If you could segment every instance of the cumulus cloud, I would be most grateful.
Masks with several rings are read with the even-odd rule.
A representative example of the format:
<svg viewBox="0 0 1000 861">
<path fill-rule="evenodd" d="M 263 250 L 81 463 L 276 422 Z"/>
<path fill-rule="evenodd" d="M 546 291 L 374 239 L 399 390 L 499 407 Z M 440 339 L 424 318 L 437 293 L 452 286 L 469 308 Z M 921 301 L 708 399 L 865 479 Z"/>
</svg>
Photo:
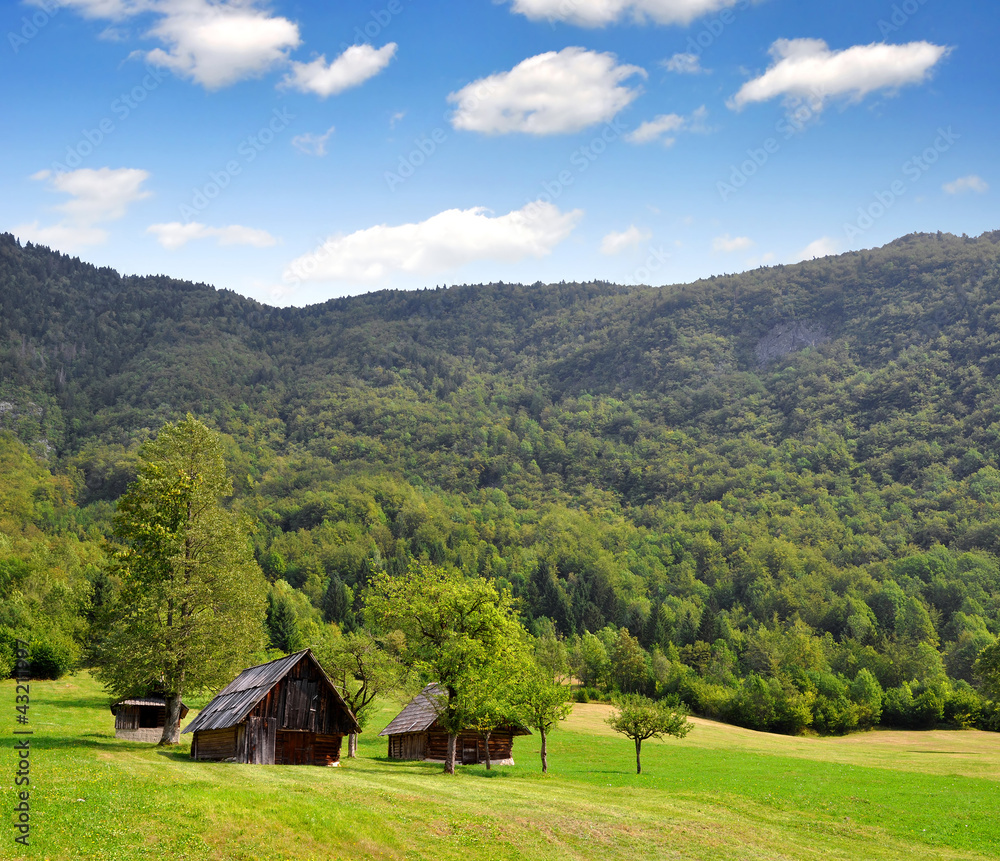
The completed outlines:
<svg viewBox="0 0 1000 861">
<path fill-rule="evenodd" d="M 382 71 L 394 57 L 397 49 L 397 43 L 389 43 L 378 50 L 367 44 L 351 46 L 328 65 L 324 54 L 309 63 L 292 62 L 292 72 L 284 78 L 284 85 L 305 92 L 312 92 L 324 98 L 360 84 Z"/>
<path fill-rule="evenodd" d="M 150 225 L 146 232 L 155 235 L 159 243 L 168 250 L 175 250 L 196 239 L 215 238 L 219 246 L 238 245 L 248 245 L 260 248 L 274 246 L 277 240 L 265 230 L 251 228 L 240 225 L 232 225 L 221 227 L 212 227 L 196 222 L 185 223 L 177 222 Z"/>
<path fill-rule="evenodd" d="M 640 89 L 624 86 L 622 82 L 636 75 L 646 76 L 645 70 L 635 66 L 618 64 L 614 54 L 589 51 L 576 46 L 557 52 L 548 52 L 528 58 L 510 70 L 477 80 L 448 96 L 448 101 L 457 106 L 450 122 L 457 129 L 491 134 L 522 133 L 542 135 L 576 132 L 596 124 L 609 121 L 640 94 Z"/>
<path fill-rule="evenodd" d="M 698 74 L 708 71 L 701 67 L 699 55 L 690 53 L 678 53 L 661 62 L 662 67 L 670 72 L 678 74 Z"/>
<path fill-rule="evenodd" d="M 969 175 L 944 184 L 941 188 L 947 193 L 953 195 L 969 192 L 984 193 L 988 190 L 989 186 L 987 182 L 977 175 Z"/>
<path fill-rule="evenodd" d="M 809 260 L 829 256 L 838 253 L 837 241 L 830 237 L 822 237 L 810 243 L 796 255 L 798 260 Z"/>
<path fill-rule="evenodd" d="M 923 83 L 936 65 L 951 49 L 924 41 L 901 45 L 875 44 L 855 46 L 841 51 L 832 51 L 822 39 L 778 39 L 769 50 L 773 63 L 761 76 L 746 83 L 727 103 L 730 108 L 738 110 L 750 103 L 766 101 L 781 96 L 809 97 L 819 107 L 829 97 L 844 96 L 858 101 L 869 93 L 878 90 L 894 91 L 905 85 Z"/>
<path fill-rule="evenodd" d="M 106 168 L 94 169 L 87 168 L 58 174 L 46 169 L 31 176 L 33 180 L 47 182 L 50 191 L 69 195 L 71 199 L 53 208 L 65 216 L 60 223 L 44 227 L 35 222 L 14 229 L 26 238 L 65 250 L 103 243 L 107 238 L 107 231 L 97 225 L 123 218 L 132 203 L 149 197 L 151 193 L 141 187 L 150 174 L 143 170 L 127 168 L 116 169 Z"/>
<path fill-rule="evenodd" d="M 261 75 L 276 64 L 287 61 L 287 52 L 301 44 L 297 25 L 285 18 L 273 16 L 247 2 L 211 3 L 206 0 L 172 0 L 157 6 L 157 10 L 165 13 L 148 33 L 168 45 L 166 50 L 158 47 L 145 55 L 149 63 L 168 68 L 183 77 L 188 77 L 209 89 L 216 89 L 230 85 L 240 80 Z"/>
<path fill-rule="evenodd" d="M 642 230 L 632 225 L 623 232 L 611 231 L 603 237 L 600 248 L 601 253 L 607 255 L 615 255 L 634 247 L 651 238 L 651 233 Z"/>
<path fill-rule="evenodd" d="M 560 21 L 586 27 L 600 27 L 626 20 L 641 24 L 650 21 L 660 24 L 688 24 L 697 18 L 737 5 L 742 0 L 511 0 L 513 11 L 534 20 Z"/>
<path fill-rule="evenodd" d="M 421 222 L 393 226 L 381 225 L 330 238 L 318 249 L 291 262 L 282 277 L 286 284 L 296 284 L 304 281 L 327 282 L 338 281 L 369 285 L 385 282 L 393 273 L 427 275 L 452 269 L 477 260 L 493 260 L 512 263 L 527 257 L 543 257 L 570 235 L 583 213 L 579 210 L 564 213 L 551 203 L 538 201 L 502 216 L 490 216 L 482 206 L 466 210 L 451 209 Z"/>
<path fill-rule="evenodd" d="M 643 144 L 657 141 L 668 147 L 675 143 L 677 134 L 683 131 L 694 132 L 703 132 L 707 130 L 704 124 L 707 113 L 705 106 L 701 106 L 687 118 L 677 114 L 671 114 L 659 115 L 652 120 L 643 122 L 637 129 L 626 136 L 627 141 L 637 144 Z"/>
<path fill-rule="evenodd" d="M 717 252 L 730 253 L 747 250 L 753 246 L 754 242 L 748 237 L 743 236 L 731 237 L 728 233 L 713 239 L 713 250 Z"/>
<path fill-rule="evenodd" d="M 293 62 L 289 55 L 302 42 L 298 25 L 287 18 L 271 13 L 263 0 L 60 0 L 60 4 L 92 19 L 107 19 L 119 24 L 141 15 L 151 16 L 152 23 L 143 35 L 161 42 L 161 46 L 149 51 L 133 52 L 150 63 L 170 70 L 211 90 L 222 88 L 248 78 L 258 77 L 278 65 L 291 68 L 283 83 L 301 90 L 326 97 L 362 83 L 386 67 L 397 49 L 391 44 L 377 50 L 368 45 L 354 45 L 328 64 L 324 55 L 308 63 Z M 124 40 L 129 32 L 127 28 L 112 26 L 105 31 L 106 37 Z"/>
<path fill-rule="evenodd" d="M 328 140 L 335 132 L 335 127 L 331 126 L 326 132 L 322 134 L 306 133 L 293 137 L 291 143 L 297 149 L 306 154 L 322 157 L 327 154 L 326 144 Z"/>
</svg>

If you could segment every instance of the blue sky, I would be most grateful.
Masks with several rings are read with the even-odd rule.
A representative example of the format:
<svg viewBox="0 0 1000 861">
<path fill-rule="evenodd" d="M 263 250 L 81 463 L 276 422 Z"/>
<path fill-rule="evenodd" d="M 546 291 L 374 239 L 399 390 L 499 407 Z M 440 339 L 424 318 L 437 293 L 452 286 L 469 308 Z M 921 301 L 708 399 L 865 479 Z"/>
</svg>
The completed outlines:
<svg viewBox="0 0 1000 861">
<path fill-rule="evenodd" d="M 337 3 L 282 0 L 11 0 L 0 5 L 0 64 L 6 92 L 0 138 L 0 229 L 126 273 L 166 274 L 228 288 L 268 303 L 302 305 L 371 290 L 464 283 L 592 280 L 659 285 L 878 245 L 915 230 L 976 234 L 1000 227 L 996 216 L 1000 14 L 984 0 L 467 0 L 345 0 Z"/>
</svg>

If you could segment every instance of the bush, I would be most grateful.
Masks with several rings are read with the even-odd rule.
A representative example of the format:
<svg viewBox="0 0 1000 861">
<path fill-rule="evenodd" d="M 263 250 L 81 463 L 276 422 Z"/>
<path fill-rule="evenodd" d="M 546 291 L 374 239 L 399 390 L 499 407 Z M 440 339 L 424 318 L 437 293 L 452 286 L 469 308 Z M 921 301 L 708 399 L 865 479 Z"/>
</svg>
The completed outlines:
<svg viewBox="0 0 1000 861">
<path fill-rule="evenodd" d="M 48 640 L 37 640 L 32 642 L 29 648 L 29 656 L 32 678 L 39 679 L 58 679 L 70 670 L 73 662 L 70 648 L 64 644 L 52 642 Z"/>
<path fill-rule="evenodd" d="M 582 703 L 584 704 L 589 703 L 590 699 L 587 688 L 580 688 L 574 693 L 574 698 L 577 703 Z"/>
</svg>

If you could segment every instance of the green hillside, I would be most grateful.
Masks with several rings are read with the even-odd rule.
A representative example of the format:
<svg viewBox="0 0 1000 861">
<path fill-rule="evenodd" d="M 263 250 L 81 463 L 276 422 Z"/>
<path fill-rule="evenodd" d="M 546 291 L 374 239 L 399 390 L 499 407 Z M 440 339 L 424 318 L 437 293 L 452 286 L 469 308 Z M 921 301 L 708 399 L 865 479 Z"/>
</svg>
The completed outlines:
<svg viewBox="0 0 1000 861">
<path fill-rule="evenodd" d="M 878 249 L 665 288 L 596 284 L 470 285 L 410 293 L 387 291 L 297 310 L 269 308 L 231 293 L 162 277 L 125 277 L 4 236 L 0 240 L 0 427 L 5 480 L 0 501 L 0 629 L 37 638 L 64 665 L 83 653 L 89 615 L 102 598 L 102 545 L 112 505 L 131 478 L 136 448 L 165 422 L 192 412 L 225 434 L 238 507 L 257 520 L 257 556 L 270 581 L 288 583 L 306 639 L 326 622 L 352 625 L 369 574 L 403 569 L 414 557 L 509 582 L 535 635 L 567 645 L 572 670 L 594 693 L 616 688 L 680 694 L 697 712 L 758 728 L 841 732 L 879 721 L 898 726 L 1000 726 L 996 707 L 980 693 L 972 661 L 1000 633 L 1000 351 L 1000 232 L 976 238 L 915 234 Z"/>
</svg>

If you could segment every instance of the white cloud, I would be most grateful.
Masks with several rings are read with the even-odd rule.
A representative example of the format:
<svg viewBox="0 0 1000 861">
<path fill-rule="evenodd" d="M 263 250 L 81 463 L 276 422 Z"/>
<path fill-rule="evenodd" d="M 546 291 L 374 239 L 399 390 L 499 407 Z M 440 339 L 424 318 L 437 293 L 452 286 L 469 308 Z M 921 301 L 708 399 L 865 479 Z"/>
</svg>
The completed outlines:
<svg viewBox="0 0 1000 861">
<path fill-rule="evenodd" d="M 558 52 L 549 52 L 528 58 L 510 70 L 477 80 L 448 96 L 448 101 L 457 105 L 451 121 L 456 129 L 493 134 L 503 134 L 515 132 L 542 135 L 576 132 L 598 123 L 609 121 L 640 94 L 640 89 L 623 86 L 622 82 L 635 75 L 645 76 L 646 72 L 637 66 L 619 65 L 614 54 L 590 51 L 577 47 L 570 47 Z"/>
<path fill-rule="evenodd" d="M 833 255 L 838 253 L 837 241 L 830 237 L 822 237 L 810 243 L 796 255 L 796 260 L 809 260 Z"/>
<path fill-rule="evenodd" d="M 74 9 L 86 18 L 120 20 L 153 9 L 156 4 L 151 0 L 59 0 L 58 7 Z M 29 0 L 32 5 L 45 7 L 53 5 L 52 0 Z"/>
<path fill-rule="evenodd" d="M 293 137 L 291 142 L 294 147 L 302 152 L 307 154 L 321 157 L 326 155 L 327 151 L 326 144 L 328 140 L 335 132 L 335 127 L 331 126 L 325 133 L 321 134 L 306 133 Z"/>
<path fill-rule="evenodd" d="M 502 216 L 491 216 L 481 207 L 465 210 L 448 210 L 421 222 L 395 226 L 381 225 L 330 238 L 320 248 L 291 262 L 282 277 L 286 283 L 343 281 L 369 285 L 384 282 L 394 273 L 425 275 L 452 269 L 477 260 L 493 260 L 510 263 L 529 257 L 543 257 L 570 235 L 583 213 L 579 210 L 563 213 L 554 204 L 538 201 Z"/>
<path fill-rule="evenodd" d="M 104 243 L 108 236 L 107 231 L 95 225 L 117 220 L 124 216 L 132 203 L 148 197 L 152 194 L 141 187 L 149 175 L 147 171 L 136 169 L 88 168 L 62 173 L 44 170 L 32 175 L 31 179 L 48 182 L 49 190 L 69 195 L 69 200 L 53 208 L 66 217 L 58 224 L 42 227 L 37 221 L 15 228 L 16 232 L 28 239 L 65 250 Z"/>
<path fill-rule="evenodd" d="M 71 195 L 71 200 L 57 206 L 56 210 L 65 213 L 71 221 L 83 225 L 115 220 L 124 216 L 130 204 L 150 196 L 151 192 L 141 189 L 142 184 L 149 176 L 147 171 L 136 169 L 111 169 L 106 167 L 98 169 L 87 168 L 57 174 L 47 170 L 34 174 L 31 178 L 37 180 L 49 180 L 50 190 Z"/>
<path fill-rule="evenodd" d="M 668 147 L 674 145 L 678 132 L 705 133 L 709 130 L 704 123 L 708 113 L 705 106 L 701 106 L 688 117 L 676 114 L 669 114 L 659 115 L 652 120 L 643 122 L 637 129 L 626 136 L 628 142 L 638 144 L 644 144 L 657 141 Z"/>
<path fill-rule="evenodd" d="M 61 223 L 44 227 L 37 221 L 27 224 L 18 225 L 13 228 L 13 233 L 23 240 L 44 245 L 65 252 L 72 252 L 88 246 L 104 244 L 108 237 L 107 231 L 99 227 Z"/>
<path fill-rule="evenodd" d="M 585 27 L 600 27 L 627 19 L 639 24 L 650 20 L 659 24 L 687 24 L 699 17 L 737 5 L 742 0 L 511 0 L 513 11 L 534 20 L 561 21 Z"/>
<path fill-rule="evenodd" d="M 600 248 L 601 253 L 607 255 L 615 255 L 634 247 L 651 238 L 651 233 L 642 230 L 632 225 L 623 232 L 612 231 L 603 237 Z"/>
<path fill-rule="evenodd" d="M 769 50 L 773 63 L 760 77 L 747 82 L 727 103 L 730 108 L 738 110 L 750 103 L 766 101 L 779 96 L 809 97 L 819 108 L 830 97 L 845 96 L 858 100 L 873 91 L 882 90 L 892 91 L 908 84 L 917 84 L 926 80 L 931 70 L 951 49 L 924 41 L 901 45 L 875 44 L 855 46 L 841 51 L 832 51 L 822 39 L 781 39 L 773 43 Z"/>
<path fill-rule="evenodd" d="M 308 63 L 292 62 L 292 72 L 283 80 L 284 85 L 306 92 L 313 92 L 324 98 L 337 94 L 349 88 L 359 85 L 380 72 L 389 64 L 397 50 L 397 43 L 389 43 L 378 50 L 367 44 L 349 46 L 339 57 L 327 65 L 325 54 Z"/>
<path fill-rule="evenodd" d="M 145 232 L 154 234 L 161 245 L 168 250 L 175 250 L 195 239 L 215 238 L 219 246 L 238 245 L 249 245 L 260 248 L 274 246 L 276 242 L 275 238 L 265 230 L 251 228 L 239 225 L 231 225 L 223 227 L 212 227 L 196 222 L 185 223 L 172 222 L 150 225 Z"/>
<path fill-rule="evenodd" d="M 753 246 L 754 242 L 748 237 L 743 236 L 739 237 L 731 237 L 728 233 L 713 239 L 713 250 L 717 252 L 730 253 L 747 250 Z"/>
<path fill-rule="evenodd" d="M 701 67 L 699 55 L 688 53 L 677 53 L 668 59 L 661 62 L 661 64 L 667 71 L 679 74 L 698 74 L 708 71 Z"/>
<path fill-rule="evenodd" d="M 275 17 L 255 7 L 252 1 L 212 3 L 207 0 L 170 0 L 157 5 L 156 10 L 166 13 L 148 33 L 168 45 L 168 50 L 157 48 L 145 55 L 150 63 L 168 68 L 184 77 L 189 77 L 209 89 L 218 89 L 246 78 L 259 76 L 275 65 L 287 61 L 287 52 L 301 44 L 297 25 L 285 18 Z"/>
<path fill-rule="evenodd" d="M 955 180 L 944 184 L 941 188 L 948 194 L 954 195 L 970 191 L 978 193 L 985 193 L 989 188 L 988 183 L 978 176 L 973 174 Z"/>
</svg>

